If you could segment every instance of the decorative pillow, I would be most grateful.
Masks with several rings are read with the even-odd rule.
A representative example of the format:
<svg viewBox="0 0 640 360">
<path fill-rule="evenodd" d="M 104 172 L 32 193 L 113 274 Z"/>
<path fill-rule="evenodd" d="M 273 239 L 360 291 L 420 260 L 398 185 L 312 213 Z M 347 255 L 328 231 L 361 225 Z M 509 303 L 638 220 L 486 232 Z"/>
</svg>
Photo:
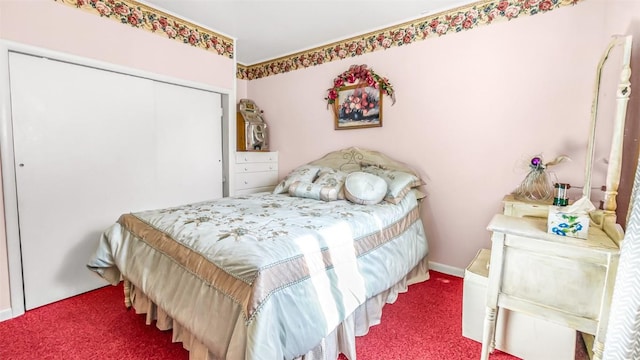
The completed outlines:
<svg viewBox="0 0 640 360">
<path fill-rule="evenodd" d="M 390 170 L 375 166 L 367 166 L 361 171 L 376 175 L 384 179 L 388 186 L 387 192 L 384 198 L 384 200 L 397 205 L 412 188 L 423 185 L 423 183 L 421 179 L 414 175 L 409 173 L 396 170 Z"/>
<path fill-rule="evenodd" d="M 373 174 L 362 172 L 353 172 L 346 177 L 344 188 L 345 190 L 345 197 L 352 202 L 363 205 L 377 204 L 377 203 L 381 202 L 387 193 L 387 182 L 380 177 Z"/>
<path fill-rule="evenodd" d="M 338 190 L 334 187 L 327 187 L 309 182 L 296 181 L 289 186 L 289 194 L 292 196 L 304 198 L 309 198 L 317 200 L 330 201 L 337 200 L 338 194 Z"/>
<path fill-rule="evenodd" d="M 337 199 L 344 199 L 344 183 L 346 178 L 348 174 L 342 171 L 327 167 L 325 167 L 320 170 L 318 177 L 313 183 L 320 185 L 324 187 L 335 188 L 338 193 Z"/>
<path fill-rule="evenodd" d="M 320 166 L 304 165 L 291 171 L 274 189 L 273 194 L 287 193 L 291 184 L 297 181 L 307 182 L 312 183 L 315 179 L 321 167 Z"/>
</svg>

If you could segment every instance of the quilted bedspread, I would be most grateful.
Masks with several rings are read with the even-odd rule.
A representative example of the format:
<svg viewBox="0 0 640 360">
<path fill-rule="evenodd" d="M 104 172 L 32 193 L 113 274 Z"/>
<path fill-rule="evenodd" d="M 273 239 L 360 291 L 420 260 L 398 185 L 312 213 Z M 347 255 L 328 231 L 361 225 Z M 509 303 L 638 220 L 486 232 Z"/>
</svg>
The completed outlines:
<svg viewBox="0 0 640 360">
<path fill-rule="evenodd" d="M 126 278 L 207 346 L 212 354 L 222 359 L 292 359 L 314 347 L 362 303 L 399 281 L 427 255 L 427 243 L 415 196 L 411 193 L 399 204 L 357 205 L 344 200 L 328 202 L 262 193 L 122 215 L 117 222 L 102 234 L 95 254 L 87 266 L 114 284 Z"/>
</svg>

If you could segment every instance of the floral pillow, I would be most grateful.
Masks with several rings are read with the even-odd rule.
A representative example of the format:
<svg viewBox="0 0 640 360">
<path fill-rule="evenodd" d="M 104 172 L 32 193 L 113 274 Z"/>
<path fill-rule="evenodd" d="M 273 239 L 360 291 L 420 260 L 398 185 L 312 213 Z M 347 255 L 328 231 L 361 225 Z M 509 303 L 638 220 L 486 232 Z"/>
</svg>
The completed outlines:
<svg viewBox="0 0 640 360">
<path fill-rule="evenodd" d="M 328 201 L 332 201 L 337 200 L 338 194 L 338 189 L 331 187 L 327 187 L 317 184 L 309 182 L 297 181 L 290 185 L 288 192 L 291 196 L 305 198 L 309 198 L 317 200 Z"/>
<path fill-rule="evenodd" d="M 337 190 L 337 199 L 345 199 L 344 190 L 344 186 L 345 180 L 348 174 L 342 171 L 327 167 L 325 167 L 320 170 L 318 177 L 313 183 L 320 185 L 324 187 L 332 188 Z"/>
<path fill-rule="evenodd" d="M 315 179 L 321 167 L 317 166 L 307 165 L 303 165 L 291 171 L 274 189 L 273 194 L 278 194 L 287 193 L 291 184 L 298 181 L 312 183 Z"/>
<path fill-rule="evenodd" d="M 397 205 L 412 188 L 424 185 L 421 179 L 414 175 L 406 172 L 395 170 L 384 169 L 377 166 L 366 166 L 361 170 L 364 172 L 376 175 L 385 180 L 388 186 L 387 192 L 384 199 L 386 201 Z"/>
<path fill-rule="evenodd" d="M 364 205 L 368 205 L 380 203 L 387 193 L 387 184 L 385 180 L 380 177 L 373 174 L 362 172 L 353 172 L 348 175 L 345 181 L 344 190 L 346 199 L 354 203 Z"/>
</svg>

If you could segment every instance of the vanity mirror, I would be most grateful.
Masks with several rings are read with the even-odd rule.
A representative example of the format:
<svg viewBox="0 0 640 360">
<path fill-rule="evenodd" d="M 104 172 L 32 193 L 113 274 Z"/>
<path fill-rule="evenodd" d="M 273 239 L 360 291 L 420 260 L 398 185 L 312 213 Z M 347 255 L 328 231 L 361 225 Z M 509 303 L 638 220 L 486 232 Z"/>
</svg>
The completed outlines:
<svg viewBox="0 0 640 360">
<path fill-rule="evenodd" d="M 625 36 L 614 36 L 607 46 L 598 64 L 595 80 L 591 114 L 590 128 L 585 169 L 585 181 L 582 197 L 589 197 L 600 209 L 592 213 L 592 220 L 601 225 L 604 231 L 613 239 L 619 242 L 622 236 L 617 226 L 618 192 L 620 185 L 623 162 L 623 146 L 627 106 L 631 92 L 631 86 L 630 82 L 631 72 L 630 62 L 631 56 L 632 38 L 629 34 Z M 607 159 L 604 163 L 604 184 L 601 188 L 596 185 L 595 188 L 602 191 L 592 191 L 595 153 L 598 142 L 596 133 L 611 133 L 609 152 Z M 623 205 L 628 205 L 626 198 Z"/>
<path fill-rule="evenodd" d="M 602 207 L 590 213 L 589 230 L 585 238 L 572 238 L 547 232 L 546 207 L 538 206 L 541 217 L 518 215 L 513 211 L 509 214 L 495 214 L 487 228 L 492 234 L 492 242 L 481 360 L 487 360 L 496 343 L 496 319 L 500 308 L 523 313 L 591 336 L 586 346 L 593 351 L 593 359 L 602 359 L 620 253 L 620 246 L 624 235 L 616 214 L 623 161 L 623 144 L 627 104 L 631 93 L 630 75 L 631 36 L 615 36 L 608 45 L 598 64 L 594 89 L 585 171 L 585 182 L 582 195 Z M 602 148 L 606 154 L 597 156 Z M 600 192 L 600 184 L 605 184 Z M 594 161 L 603 158 L 607 161 Z"/>
</svg>

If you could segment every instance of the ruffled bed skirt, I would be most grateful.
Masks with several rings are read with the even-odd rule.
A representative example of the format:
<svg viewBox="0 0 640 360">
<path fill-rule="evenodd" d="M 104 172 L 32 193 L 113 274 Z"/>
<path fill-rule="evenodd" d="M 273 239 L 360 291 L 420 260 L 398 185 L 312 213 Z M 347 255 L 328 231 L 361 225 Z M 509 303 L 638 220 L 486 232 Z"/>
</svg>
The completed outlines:
<svg viewBox="0 0 640 360">
<path fill-rule="evenodd" d="M 383 308 L 385 304 L 395 302 L 399 294 L 407 291 L 409 285 L 425 281 L 429 279 L 428 264 L 426 257 L 400 281 L 390 288 L 371 298 L 361 305 L 318 345 L 307 353 L 297 358 L 296 360 L 336 360 L 341 352 L 350 360 L 356 360 L 355 337 L 366 335 L 370 327 L 380 323 Z M 157 328 L 164 331 L 172 329 L 172 342 L 181 342 L 184 348 L 189 351 L 189 360 L 220 360 L 210 353 L 204 344 L 197 339 L 185 328 L 175 321 L 161 308 L 157 306 L 140 290 L 125 279 L 124 283 L 125 303 L 128 307 L 133 307 L 138 314 L 146 314 L 146 324 L 150 326 L 155 319 Z"/>
</svg>

